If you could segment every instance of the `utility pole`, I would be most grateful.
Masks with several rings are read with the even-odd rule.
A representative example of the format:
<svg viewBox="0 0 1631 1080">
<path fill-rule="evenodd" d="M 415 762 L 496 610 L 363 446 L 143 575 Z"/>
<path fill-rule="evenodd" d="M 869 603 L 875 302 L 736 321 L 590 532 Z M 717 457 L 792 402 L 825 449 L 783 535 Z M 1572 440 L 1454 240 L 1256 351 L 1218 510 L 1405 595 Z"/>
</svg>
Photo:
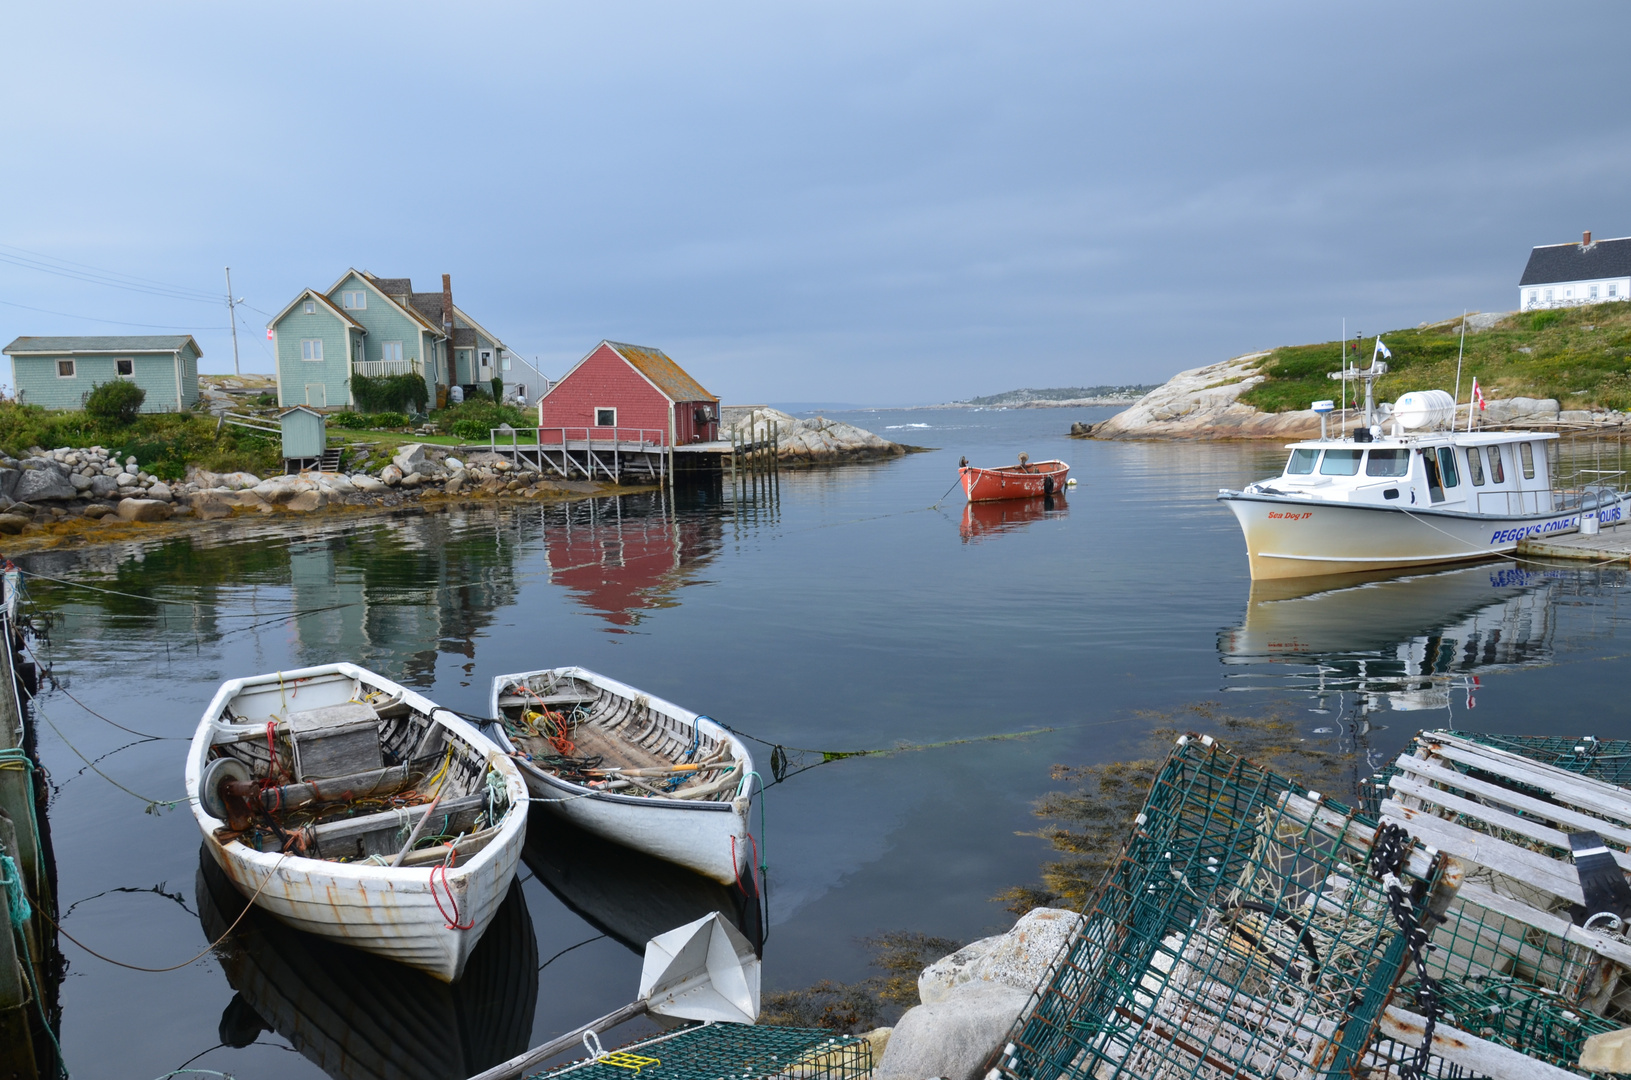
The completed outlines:
<svg viewBox="0 0 1631 1080">
<path fill-rule="evenodd" d="M 238 345 L 236 334 L 235 306 L 230 277 L 230 267 L 226 267 L 227 296 L 229 311 L 229 321 L 231 326 L 234 356 L 235 375 L 241 375 L 239 362 Z"/>
</svg>

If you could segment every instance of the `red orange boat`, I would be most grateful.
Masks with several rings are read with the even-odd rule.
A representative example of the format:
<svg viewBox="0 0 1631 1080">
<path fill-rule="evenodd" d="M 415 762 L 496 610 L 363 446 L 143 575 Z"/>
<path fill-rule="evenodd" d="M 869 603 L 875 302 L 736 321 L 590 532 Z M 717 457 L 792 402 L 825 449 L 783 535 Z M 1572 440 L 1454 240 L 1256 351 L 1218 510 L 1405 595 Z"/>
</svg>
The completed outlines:
<svg viewBox="0 0 1631 1080">
<path fill-rule="evenodd" d="M 1038 497 L 1063 492 L 1066 485 L 1069 465 L 1054 459 L 1030 464 L 1028 455 L 1021 453 L 1019 465 L 986 469 L 968 465 L 966 458 L 962 460 L 959 471 L 963 487 L 969 501 L 976 502 Z"/>
</svg>

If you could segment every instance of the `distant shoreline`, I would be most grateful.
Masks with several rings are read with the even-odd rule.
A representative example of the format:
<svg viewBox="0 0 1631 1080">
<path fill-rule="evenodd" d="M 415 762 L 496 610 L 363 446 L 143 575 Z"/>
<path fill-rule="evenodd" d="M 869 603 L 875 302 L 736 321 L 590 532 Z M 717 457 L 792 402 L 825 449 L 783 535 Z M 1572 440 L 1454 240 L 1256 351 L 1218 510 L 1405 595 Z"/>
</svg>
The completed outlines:
<svg viewBox="0 0 1631 1080">
<path fill-rule="evenodd" d="M 993 411 L 1027 409 L 1117 406 L 1129 406 L 1137 401 L 1137 397 L 1109 398 L 1073 399 L 1060 401 L 1040 400 L 998 405 L 979 405 L 955 402 L 920 405 L 888 406 L 850 406 L 843 408 L 799 410 L 801 412 L 814 414 L 828 412 L 877 412 L 943 410 L 986 410 Z"/>
</svg>

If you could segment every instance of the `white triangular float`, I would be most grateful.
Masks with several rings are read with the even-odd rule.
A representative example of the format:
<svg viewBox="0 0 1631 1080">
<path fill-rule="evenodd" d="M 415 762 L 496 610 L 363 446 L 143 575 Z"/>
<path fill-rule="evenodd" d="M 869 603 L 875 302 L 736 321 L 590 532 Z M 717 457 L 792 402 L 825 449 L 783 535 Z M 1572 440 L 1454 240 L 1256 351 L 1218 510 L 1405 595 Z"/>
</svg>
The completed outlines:
<svg viewBox="0 0 1631 1080">
<path fill-rule="evenodd" d="M 760 1009 L 760 962 L 750 941 L 716 912 L 650 939 L 646 947 L 639 992 L 651 1013 L 678 1019 L 753 1024 Z"/>
</svg>

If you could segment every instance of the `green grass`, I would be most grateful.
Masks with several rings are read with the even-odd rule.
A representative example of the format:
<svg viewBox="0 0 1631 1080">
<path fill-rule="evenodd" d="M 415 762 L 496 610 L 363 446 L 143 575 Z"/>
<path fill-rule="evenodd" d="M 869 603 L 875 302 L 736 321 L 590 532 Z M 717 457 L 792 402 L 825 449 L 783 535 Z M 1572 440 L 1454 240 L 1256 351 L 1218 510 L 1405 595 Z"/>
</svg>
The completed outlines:
<svg viewBox="0 0 1631 1080">
<path fill-rule="evenodd" d="M 219 472 L 243 470 L 264 474 L 281 470 L 281 450 L 279 438 L 228 425 L 217 435 L 215 418 L 193 413 L 144 414 L 128 425 L 94 417 L 82 411 L 50 412 L 37 406 L 0 403 L 0 448 L 15 457 L 24 456 L 33 445 L 47 450 L 102 445 L 122 458 L 135 455 L 141 467 L 165 480 L 183 479 L 188 464 Z"/>
<path fill-rule="evenodd" d="M 1607 303 L 1573 308 L 1513 314 L 1490 330 L 1467 334 L 1461 388 L 1463 401 L 1475 375 L 1487 398 L 1533 397 L 1558 399 L 1565 409 L 1603 408 L 1631 411 L 1631 303 Z M 1267 380 L 1241 395 L 1240 401 L 1268 412 L 1308 409 L 1314 400 L 1340 397 L 1340 385 L 1326 375 L 1341 368 L 1341 343 L 1335 342 L 1276 348 L 1259 365 Z M 1392 400 L 1411 390 L 1455 390 L 1459 319 L 1429 327 L 1383 332 L 1382 339 L 1393 354 L 1387 374 L 1376 383 L 1377 401 Z M 1361 341 L 1360 361 L 1368 365 L 1374 336 Z"/>
</svg>

